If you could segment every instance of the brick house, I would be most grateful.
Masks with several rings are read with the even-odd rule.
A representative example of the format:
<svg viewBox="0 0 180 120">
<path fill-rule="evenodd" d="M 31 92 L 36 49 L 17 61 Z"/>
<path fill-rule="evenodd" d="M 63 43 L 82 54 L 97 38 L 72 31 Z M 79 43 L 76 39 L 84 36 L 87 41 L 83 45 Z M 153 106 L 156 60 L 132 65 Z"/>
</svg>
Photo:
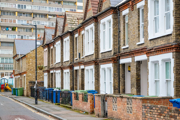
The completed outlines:
<svg viewBox="0 0 180 120">
<path fill-rule="evenodd" d="M 178 71 L 179 62 L 178 58 L 179 54 L 178 48 L 179 50 L 179 34 L 177 31 L 179 24 L 178 25 L 179 20 L 177 14 L 179 14 L 177 5 L 180 2 L 176 0 L 166 0 L 168 1 L 160 0 L 140 0 L 130 1 L 126 0 L 125 2 L 121 2 L 118 6 L 120 13 L 120 37 L 121 41 L 120 46 L 121 51 L 119 55 L 120 57 L 120 93 L 129 93 L 145 95 L 153 96 L 151 95 L 162 96 L 169 96 L 180 97 L 179 90 L 178 91 L 179 84 L 178 80 L 179 76 Z"/>
<path fill-rule="evenodd" d="M 64 20 L 62 34 L 55 38 L 58 39 L 50 44 L 60 44 L 61 48 L 60 47 L 61 53 L 60 60 L 63 61 L 56 69 L 62 70 L 60 75 L 62 88 L 74 90 L 81 89 L 86 89 L 84 90 L 92 89 L 96 90 L 100 93 L 105 94 L 103 93 L 114 94 L 119 93 L 124 94 L 129 93 L 137 95 L 162 96 L 169 96 L 180 97 L 179 86 L 179 82 L 178 80 L 179 76 L 178 72 L 179 62 L 178 58 L 179 52 L 179 32 L 178 34 L 179 21 L 178 16 L 179 12 L 177 5 L 179 5 L 178 0 L 165 0 L 167 1 L 159 0 L 115 0 L 87 0 L 83 20 L 80 16 L 75 25 L 69 23 L 72 19 L 70 12 L 66 12 L 65 18 Z"/>
<path fill-rule="evenodd" d="M 52 59 L 53 60 L 50 56 L 53 56 L 52 51 L 53 53 L 53 47 L 52 43 L 51 45 L 49 44 L 53 41 L 52 36 L 53 34 L 54 36 L 54 30 L 55 32 L 54 28 L 48 27 L 45 26 L 45 29 L 43 38 L 43 42 L 44 56 L 44 71 L 43 69 L 44 75 L 44 87 L 53 87 L 53 83 L 52 79 L 51 79 L 53 75 L 50 74 L 50 69 L 52 61 L 53 63 Z"/>
<path fill-rule="evenodd" d="M 35 44 L 35 40 L 15 40 L 14 44 L 13 57 L 14 69 L 15 83 L 15 88 L 18 88 L 23 87 L 24 89 L 24 96 L 30 96 L 30 87 L 33 86 L 34 86 L 35 80 Z M 37 49 L 37 65 L 42 65 L 44 64 L 43 61 L 44 58 L 43 57 L 44 52 L 43 51 L 43 47 L 41 46 L 42 42 L 40 39 L 37 43 L 39 47 Z M 44 79 L 43 72 L 42 70 L 37 70 L 37 78 L 38 84 L 39 86 L 43 86 Z"/>
<path fill-rule="evenodd" d="M 62 50 L 61 55 L 62 64 L 61 68 L 63 72 L 61 76 L 63 83 L 63 89 L 75 90 L 74 89 L 73 72 L 74 52 L 74 40 L 72 31 L 78 26 L 78 22 L 79 22 L 78 18 L 82 18 L 83 14 L 84 13 L 76 12 L 66 12 L 65 14 L 63 26 L 63 33 L 60 35 L 59 36 L 61 39 Z"/>
</svg>

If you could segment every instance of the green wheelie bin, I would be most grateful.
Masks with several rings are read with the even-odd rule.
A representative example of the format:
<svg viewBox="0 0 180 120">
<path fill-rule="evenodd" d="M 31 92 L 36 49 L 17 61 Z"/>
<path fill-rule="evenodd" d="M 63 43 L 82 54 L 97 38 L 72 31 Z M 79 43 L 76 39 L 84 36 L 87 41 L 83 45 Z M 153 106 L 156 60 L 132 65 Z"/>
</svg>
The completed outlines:
<svg viewBox="0 0 180 120">
<path fill-rule="evenodd" d="M 23 96 L 23 92 L 25 92 L 23 90 L 25 89 L 23 88 L 18 88 L 18 96 Z"/>
<path fill-rule="evenodd" d="M 13 88 L 13 95 L 16 95 L 16 88 Z"/>
</svg>

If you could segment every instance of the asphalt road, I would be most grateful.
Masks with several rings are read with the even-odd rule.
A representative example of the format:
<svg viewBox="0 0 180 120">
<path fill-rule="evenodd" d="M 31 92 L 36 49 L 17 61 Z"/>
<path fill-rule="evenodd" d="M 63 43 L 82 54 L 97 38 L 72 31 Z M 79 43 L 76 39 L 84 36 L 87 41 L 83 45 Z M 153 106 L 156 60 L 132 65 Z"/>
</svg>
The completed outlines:
<svg viewBox="0 0 180 120">
<path fill-rule="evenodd" d="M 1 96 L 0 97 L 0 120 L 45 120 L 52 119 L 47 116 L 37 112 L 38 111 L 35 111 L 22 104 L 8 98 Z"/>
</svg>

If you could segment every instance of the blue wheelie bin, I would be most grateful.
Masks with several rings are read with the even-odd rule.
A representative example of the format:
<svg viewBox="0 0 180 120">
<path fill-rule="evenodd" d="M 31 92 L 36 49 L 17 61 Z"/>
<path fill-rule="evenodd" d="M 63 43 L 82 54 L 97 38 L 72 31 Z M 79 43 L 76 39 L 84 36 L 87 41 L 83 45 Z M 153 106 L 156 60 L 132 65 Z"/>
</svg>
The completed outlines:
<svg viewBox="0 0 180 120">
<path fill-rule="evenodd" d="M 53 91 L 52 93 L 53 89 L 54 88 L 49 88 L 48 91 L 48 101 L 51 101 L 52 98 L 53 100 L 52 96 Z"/>
<path fill-rule="evenodd" d="M 57 99 L 56 100 L 57 95 L 57 90 L 53 90 L 53 103 L 57 103 L 57 100 L 56 102 Z"/>
<path fill-rule="evenodd" d="M 168 100 L 173 104 L 173 108 L 174 107 L 180 108 L 180 98 L 176 99 L 174 99 Z"/>
<path fill-rule="evenodd" d="M 70 94 L 71 104 L 70 103 L 71 107 L 73 102 L 72 99 L 72 92 L 75 92 L 73 91 L 69 91 Z"/>
<path fill-rule="evenodd" d="M 60 91 L 62 90 L 53 90 L 53 103 L 60 103 Z"/>
<path fill-rule="evenodd" d="M 95 94 L 99 93 L 95 90 L 87 90 L 87 92 L 92 94 L 94 95 L 94 109 L 95 107 L 95 97 L 94 93 Z"/>
<path fill-rule="evenodd" d="M 56 98 L 56 102 L 59 103 L 60 103 L 60 94 L 61 90 L 57 90 L 56 94 L 57 92 L 56 96 L 57 94 Z"/>
<path fill-rule="evenodd" d="M 12 96 L 13 94 L 13 88 L 11 88 L 12 90 Z"/>
</svg>

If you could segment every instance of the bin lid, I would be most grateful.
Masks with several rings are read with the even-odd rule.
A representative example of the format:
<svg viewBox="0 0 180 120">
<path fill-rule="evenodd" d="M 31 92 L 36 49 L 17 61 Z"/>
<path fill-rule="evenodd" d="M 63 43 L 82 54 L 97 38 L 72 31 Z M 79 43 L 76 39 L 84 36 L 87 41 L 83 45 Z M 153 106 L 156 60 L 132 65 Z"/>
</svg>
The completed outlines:
<svg viewBox="0 0 180 120">
<path fill-rule="evenodd" d="M 61 91 L 70 91 L 67 89 L 61 89 Z"/>
<path fill-rule="evenodd" d="M 144 97 L 144 95 L 135 95 L 132 97 Z"/>
</svg>

